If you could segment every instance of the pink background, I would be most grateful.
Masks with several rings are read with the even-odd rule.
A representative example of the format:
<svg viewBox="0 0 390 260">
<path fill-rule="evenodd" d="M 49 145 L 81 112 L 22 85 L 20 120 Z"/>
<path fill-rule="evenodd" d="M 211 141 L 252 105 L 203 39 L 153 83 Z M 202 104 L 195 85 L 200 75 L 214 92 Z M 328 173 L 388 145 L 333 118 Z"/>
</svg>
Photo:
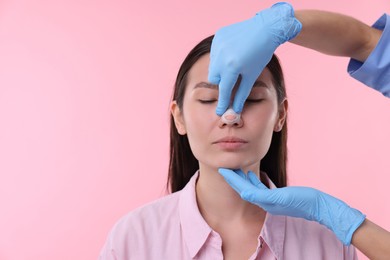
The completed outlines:
<svg viewBox="0 0 390 260">
<path fill-rule="evenodd" d="M 119 218 L 136 207 L 164 195 L 168 160 L 168 109 L 172 88 L 178 67 L 189 50 L 201 39 L 215 32 L 219 27 L 251 17 L 259 10 L 270 6 L 275 1 L 177 0 L 153 1 L 64 1 L 21 1 L 1 0 L 0 6 L 0 259 L 96 259 L 110 229 Z M 287 43 L 278 50 L 286 76 L 290 103 L 289 126 L 289 179 L 291 185 L 305 185 L 315 187 L 334 195 L 367 214 L 369 218 L 390 230 L 389 152 L 390 148 L 390 100 L 350 78 L 345 71 L 348 59 L 325 56 Z M 389 0 L 358 1 L 340 0 L 336 3 L 326 0 L 290 1 L 297 8 L 322 9 L 345 13 L 371 24 L 384 12 L 390 12 Z"/>
</svg>

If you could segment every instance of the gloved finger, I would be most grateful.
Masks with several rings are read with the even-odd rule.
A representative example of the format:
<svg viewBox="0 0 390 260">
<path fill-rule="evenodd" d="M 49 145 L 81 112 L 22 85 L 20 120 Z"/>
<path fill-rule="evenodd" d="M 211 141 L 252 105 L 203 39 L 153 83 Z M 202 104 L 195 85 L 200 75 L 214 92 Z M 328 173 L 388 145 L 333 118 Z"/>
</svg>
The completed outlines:
<svg viewBox="0 0 390 260">
<path fill-rule="evenodd" d="M 240 176 L 245 179 L 247 179 L 247 177 L 245 173 L 240 169 L 235 170 L 233 171 Z"/>
<path fill-rule="evenodd" d="M 208 80 L 211 84 L 215 85 L 219 85 L 220 83 L 220 77 L 219 75 L 215 75 L 209 74 L 208 76 Z"/>
<path fill-rule="evenodd" d="M 233 105 L 233 110 L 237 113 L 241 113 L 243 109 L 244 105 L 245 102 L 249 95 L 256 80 L 259 77 L 260 73 L 259 75 L 247 76 L 242 76 L 242 77 L 241 81 L 234 98 Z"/>
<path fill-rule="evenodd" d="M 221 79 L 219 85 L 219 95 L 218 102 L 216 110 L 216 113 L 220 116 L 222 116 L 225 111 L 226 111 L 230 104 L 230 99 L 232 91 L 237 80 L 239 75 L 236 73 L 226 73 L 223 75 L 221 75 Z"/>
<path fill-rule="evenodd" d="M 262 208 L 267 211 L 267 208 L 269 204 L 269 198 L 268 200 L 267 195 L 265 192 L 268 190 L 255 189 L 257 190 L 246 190 L 241 193 L 241 197 L 242 199 L 258 206 Z"/>
<path fill-rule="evenodd" d="M 248 177 L 251 183 L 255 186 L 260 189 L 267 190 L 268 190 L 268 186 L 267 188 L 252 171 L 249 171 L 248 173 Z"/>
<path fill-rule="evenodd" d="M 208 80 L 211 84 L 218 85 L 219 85 L 220 81 L 220 75 L 216 67 L 215 62 L 214 63 L 215 58 L 211 58 L 213 57 L 213 53 L 211 53 L 210 56 L 211 56 L 210 61 L 208 73 Z"/>
<path fill-rule="evenodd" d="M 250 181 L 244 179 L 232 170 L 224 168 L 219 168 L 218 171 L 224 178 L 228 183 L 235 191 L 241 195 L 242 192 L 246 190 L 251 190 L 256 188 L 249 182 Z"/>
<path fill-rule="evenodd" d="M 218 85 L 221 80 L 215 60 L 217 58 L 213 58 L 213 53 L 211 53 L 210 56 L 209 73 L 207 79 L 211 84 Z"/>
<path fill-rule="evenodd" d="M 208 71 L 208 81 L 213 84 L 218 85 L 220 81 L 221 67 L 221 62 L 218 54 L 220 51 L 219 46 L 220 48 L 219 37 L 217 36 L 217 32 L 212 41 L 210 51 L 210 61 Z"/>
</svg>

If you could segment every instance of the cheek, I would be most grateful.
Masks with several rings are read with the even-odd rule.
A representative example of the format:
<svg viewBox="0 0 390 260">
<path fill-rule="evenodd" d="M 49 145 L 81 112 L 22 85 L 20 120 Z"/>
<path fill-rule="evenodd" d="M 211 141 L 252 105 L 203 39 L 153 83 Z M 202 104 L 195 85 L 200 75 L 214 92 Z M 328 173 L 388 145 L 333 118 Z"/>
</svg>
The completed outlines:
<svg viewBox="0 0 390 260">
<path fill-rule="evenodd" d="M 184 121 L 187 133 L 188 138 L 192 149 L 195 154 L 195 150 L 197 150 L 209 141 L 210 137 L 209 136 L 217 124 L 218 120 L 218 117 L 215 112 L 216 105 L 209 104 L 207 105 L 201 104 L 194 101 L 192 103 L 191 101 L 186 103 L 183 108 Z"/>
<path fill-rule="evenodd" d="M 184 121 L 187 133 L 187 137 L 190 145 L 191 150 L 193 154 L 198 161 L 205 161 L 204 155 L 208 153 L 210 140 L 211 140 L 210 133 L 212 132 L 215 119 L 216 115 L 215 112 L 215 108 L 208 108 L 201 107 L 204 105 L 189 104 L 183 109 L 184 115 Z"/>
<path fill-rule="evenodd" d="M 249 128 L 250 125 L 250 128 L 255 128 L 259 130 L 273 127 L 278 117 L 278 110 L 277 105 L 272 102 L 268 102 L 259 106 L 245 107 L 242 115 L 244 119 L 244 124 L 245 122 Z"/>
<path fill-rule="evenodd" d="M 250 132 L 251 138 L 254 141 L 255 145 L 253 148 L 257 150 L 261 150 L 260 154 L 264 155 L 268 151 L 272 138 L 274 130 L 274 126 L 276 122 L 278 116 L 277 107 L 276 105 L 270 105 L 268 106 L 263 106 L 259 108 L 248 109 L 243 113 L 244 123 Z"/>
<path fill-rule="evenodd" d="M 199 134 L 203 132 L 209 132 L 213 126 L 216 119 L 218 119 L 217 115 L 215 114 L 215 110 L 216 106 L 212 104 L 201 104 L 195 101 L 191 101 L 186 104 L 183 108 L 184 116 L 184 121 L 186 126 L 187 132 L 194 134 Z"/>
</svg>

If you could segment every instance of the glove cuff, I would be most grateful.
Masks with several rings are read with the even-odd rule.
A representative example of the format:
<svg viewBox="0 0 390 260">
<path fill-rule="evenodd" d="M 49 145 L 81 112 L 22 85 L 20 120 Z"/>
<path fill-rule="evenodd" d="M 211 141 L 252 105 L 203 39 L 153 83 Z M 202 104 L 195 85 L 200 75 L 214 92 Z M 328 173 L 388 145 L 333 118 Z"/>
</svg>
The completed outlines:
<svg viewBox="0 0 390 260">
<path fill-rule="evenodd" d="M 344 238 L 340 240 L 342 241 L 344 245 L 349 246 L 351 243 L 353 234 L 364 221 L 366 219 L 366 215 L 365 215 L 358 210 L 356 209 L 351 208 L 351 215 L 348 219 L 350 220 L 352 224 L 349 229 L 350 230 L 347 230 Z"/>
<path fill-rule="evenodd" d="M 344 245 L 350 246 L 353 234 L 360 225 L 362 224 L 366 217 L 363 213 L 356 209 L 352 208 L 344 202 L 330 195 L 324 193 L 320 193 L 318 206 L 319 210 L 317 215 L 313 218 L 330 229 Z"/>
</svg>

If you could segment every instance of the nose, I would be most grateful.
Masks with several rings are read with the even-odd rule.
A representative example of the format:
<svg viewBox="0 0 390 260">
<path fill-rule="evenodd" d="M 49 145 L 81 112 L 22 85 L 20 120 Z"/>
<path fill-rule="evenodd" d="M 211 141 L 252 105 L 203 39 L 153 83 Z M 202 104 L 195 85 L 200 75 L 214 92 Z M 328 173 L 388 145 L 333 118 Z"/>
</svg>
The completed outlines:
<svg viewBox="0 0 390 260">
<path fill-rule="evenodd" d="M 238 117 L 239 116 L 235 115 L 229 114 L 230 115 L 225 115 L 224 118 L 227 122 L 227 123 L 235 121 Z"/>
<path fill-rule="evenodd" d="M 231 108 L 230 108 L 221 116 L 219 126 L 220 127 L 228 126 L 241 127 L 243 126 L 243 121 L 240 114 L 235 113 L 233 109 Z"/>
</svg>

